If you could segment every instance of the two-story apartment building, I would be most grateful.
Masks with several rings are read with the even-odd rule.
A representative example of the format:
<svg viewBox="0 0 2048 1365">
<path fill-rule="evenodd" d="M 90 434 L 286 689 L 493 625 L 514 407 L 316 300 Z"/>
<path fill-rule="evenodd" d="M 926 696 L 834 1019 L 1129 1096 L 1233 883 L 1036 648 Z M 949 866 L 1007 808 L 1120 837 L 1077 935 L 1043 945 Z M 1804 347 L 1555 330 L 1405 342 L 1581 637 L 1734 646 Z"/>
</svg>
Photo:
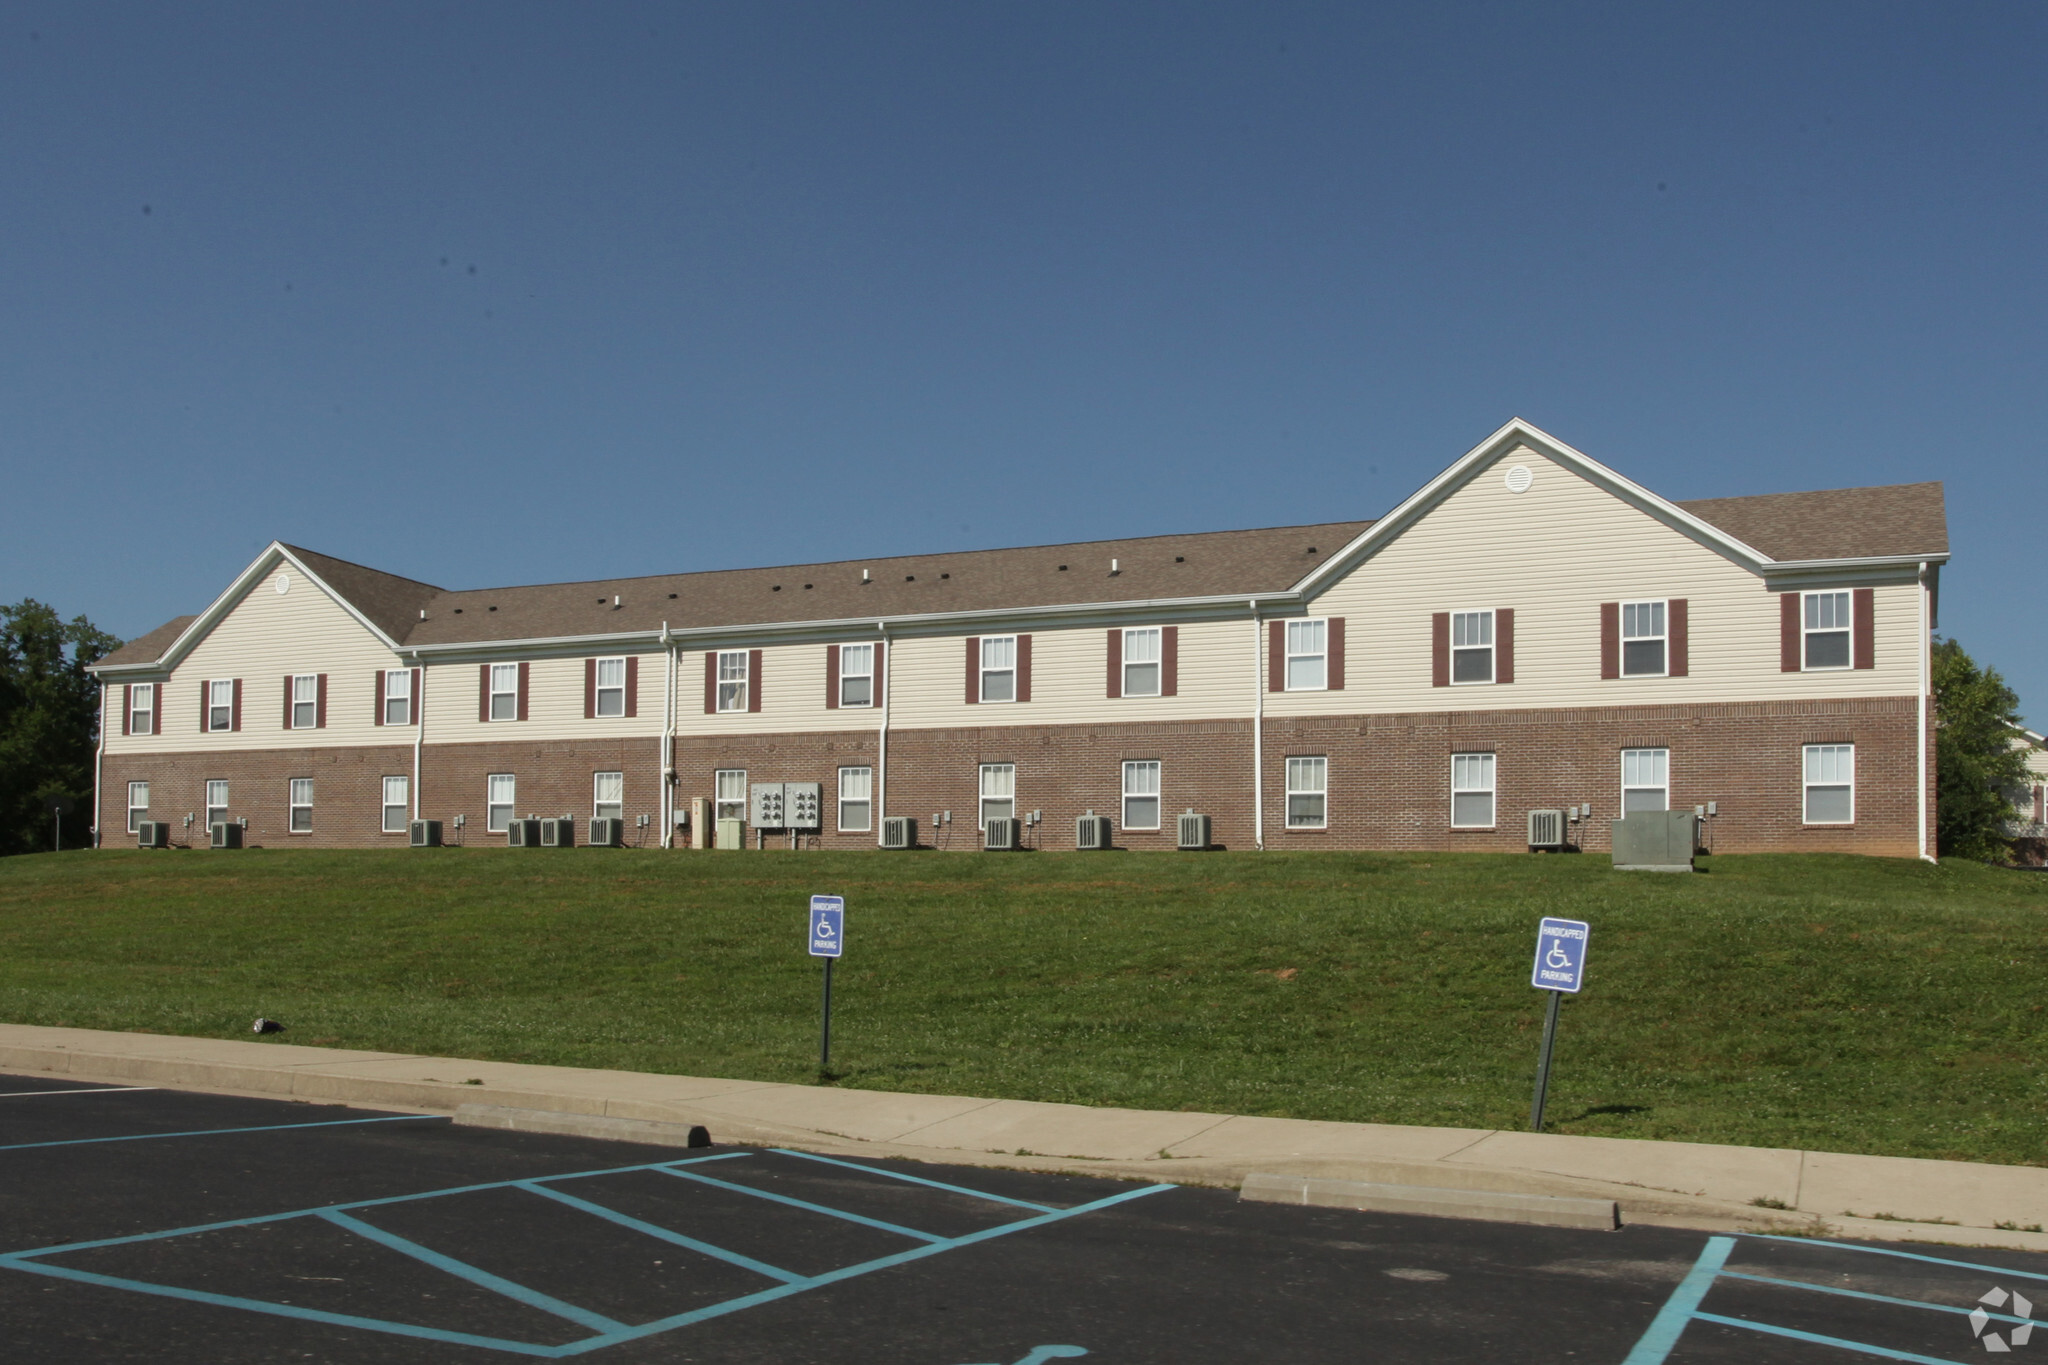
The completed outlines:
<svg viewBox="0 0 2048 1365">
<path fill-rule="evenodd" d="M 1042 846 L 1070 848 L 1074 818 L 1091 809 L 1114 819 L 1119 847 L 1172 848 L 1178 811 L 1210 814 L 1217 843 L 1233 848 L 1520 849 L 1530 808 L 1591 807 L 1584 845 L 1604 848 L 1606 821 L 1626 810 L 1713 806 L 1715 848 L 1837 850 L 1901 856 L 1931 853 L 1928 652 L 1947 534 L 1939 483 L 1671 503 L 1522 421 L 1512 421 L 1378 520 L 524 587 L 448 590 L 274 543 L 201 614 L 172 621 L 96 664 L 105 703 L 97 820 L 103 843 L 119 842 L 143 820 L 247 819 L 251 843 L 402 844 L 409 819 L 463 820 L 467 842 L 496 841 L 515 815 L 648 816 L 646 842 L 666 845 L 693 797 L 742 816 L 751 783 L 822 782 L 824 846 L 875 846 L 884 814 L 916 816 L 922 841 L 972 848 L 984 820 L 1040 811 Z"/>
</svg>

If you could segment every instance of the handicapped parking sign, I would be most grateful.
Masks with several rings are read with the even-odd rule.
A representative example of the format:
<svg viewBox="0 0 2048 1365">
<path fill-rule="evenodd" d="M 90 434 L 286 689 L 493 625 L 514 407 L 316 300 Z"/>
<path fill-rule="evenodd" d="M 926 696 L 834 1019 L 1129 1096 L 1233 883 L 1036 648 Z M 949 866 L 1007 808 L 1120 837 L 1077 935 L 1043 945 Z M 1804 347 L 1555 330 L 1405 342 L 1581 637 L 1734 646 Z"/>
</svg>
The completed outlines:
<svg viewBox="0 0 2048 1365">
<path fill-rule="evenodd" d="M 1531 984 L 1536 988 L 1576 994 L 1582 986 L 1589 927 L 1586 922 L 1545 917 L 1540 924 Z"/>
<path fill-rule="evenodd" d="M 810 905 L 810 955 L 831 958 L 842 956 L 844 903 L 842 896 L 811 896 Z"/>
</svg>

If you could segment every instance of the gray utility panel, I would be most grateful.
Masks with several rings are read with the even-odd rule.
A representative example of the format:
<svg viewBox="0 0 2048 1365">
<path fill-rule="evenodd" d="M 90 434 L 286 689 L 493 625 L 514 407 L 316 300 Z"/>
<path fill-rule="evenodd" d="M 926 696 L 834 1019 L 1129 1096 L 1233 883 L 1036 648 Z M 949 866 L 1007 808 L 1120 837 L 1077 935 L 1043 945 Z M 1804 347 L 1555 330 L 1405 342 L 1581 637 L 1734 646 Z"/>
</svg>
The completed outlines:
<svg viewBox="0 0 2048 1365">
<path fill-rule="evenodd" d="M 1689 810 L 1673 811 L 1636 811 L 1612 822 L 1613 865 L 1616 869 L 1690 872 L 1694 870 L 1693 858 L 1696 847 L 1697 817 Z"/>
<path fill-rule="evenodd" d="M 750 786 L 750 822 L 755 828 L 813 830 L 821 827 L 822 801 L 822 784 L 815 782 L 756 783 Z"/>
</svg>

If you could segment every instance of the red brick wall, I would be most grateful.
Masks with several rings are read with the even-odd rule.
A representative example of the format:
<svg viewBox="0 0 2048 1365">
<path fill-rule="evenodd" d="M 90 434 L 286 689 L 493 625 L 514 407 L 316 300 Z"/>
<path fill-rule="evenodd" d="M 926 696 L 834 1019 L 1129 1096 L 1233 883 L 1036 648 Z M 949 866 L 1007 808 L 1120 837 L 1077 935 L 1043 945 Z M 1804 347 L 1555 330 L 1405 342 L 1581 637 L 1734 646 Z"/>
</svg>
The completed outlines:
<svg viewBox="0 0 2048 1365">
<path fill-rule="evenodd" d="M 661 840 L 660 739 L 639 737 L 579 740 L 513 741 L 425 746 L 423 757 L 421 813 L 424 818 L 443 820 L 445 839 L 470 845 L 506 844 L 506 835 L 486 832 L 488 774 L 509 772 L 516 778 L 515 815 L 545 818 L 571 815 L 576 822 L 578 843 L 587 839 L 593 799 L 593 775 L 600 771 L 622 771 L 626 843 L 659 846 Z M 458 814 L 467 818 L 459 837 L 453 821 Z M 643 832 L 635 822 L 644 813 L 651 821 Z"/>
<path fill-rule="evenodd" d="M 172 824 L 174 841 L 205 847 L 205 783 L 209 780 L 229 781 L 229 817 L 249 819 L 244 841 L 250 845 L 365 846 L 404 844 L 405 834 L 381 835 L 381 779 L 387 775 L 411 775 L 411 746 L 222 751 L 212 754 L 108 755 L 103 766 L 99 823 L 102 847 L 134 847 L 135 837 L 126 832 L 127 783 L 145 780 L 150 783 L 151 818 Z M 309 777 L 315 782 L 313 828 L 310 834 L 288 833 L 290 779 Z M 187 812 L 196 817 L 189 832 L 182 823 Z"/>
</svg>

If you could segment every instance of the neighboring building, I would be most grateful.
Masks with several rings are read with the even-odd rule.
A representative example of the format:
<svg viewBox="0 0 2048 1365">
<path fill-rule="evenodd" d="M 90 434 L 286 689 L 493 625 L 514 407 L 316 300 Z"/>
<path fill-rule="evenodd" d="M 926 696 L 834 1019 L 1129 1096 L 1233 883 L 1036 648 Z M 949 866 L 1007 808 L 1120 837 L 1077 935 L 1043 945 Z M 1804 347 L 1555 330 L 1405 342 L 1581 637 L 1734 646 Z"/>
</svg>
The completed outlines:
<svg viewBox="0 0 2048 1365">
<path fill-rule="evenodd" d="M 2016 861 L 2037 867 L 2048 861 L 2048 739 L 2038 732 L 2022 728 L 2012 739 L 2013 747 L 2024 751 L 2030 778 L 2022 789 L 2007 793 L 2020 816 L 2010 823 L 2007 831 L 2014 841 L 2013 853 Z"/>
<path fill-rule="evenodd" d="M 408 819 L 466 817 L 468 842 L 488 842 L 512 815 L 621 815 L 659 844 L 694 797 L 739 814 L 753 782 L 823 782 L 823 847 L 873 846 L 884 814 L 916 816 L 925 843 L 933 812 L 953 813 L 940 843 L 968 848 L 982 819 L 1042 811 L 1037 844 L 1071 848 L 1074 819 L 1089 809 L 1113 817 L 1120 847 L 1172 848 L 1177 812 L 1209 813 L 1217 842 L 1238 849 L 1521 849 L 1527 810 L 1590 803 L 1584 846 L 1605 849 L 1607 821 L 1623 809 L 1715 805 L 1714 848 L 1927 854 L 1931 805 L 1927 668 L 1938 572 L 1949 552 L 1939 483 L 1670 503 L 1521 421 L 1511 422 L 1379 521 L 455 592 L 274 543 L 201 615 L 176 619 L 93 666 L 106 688 L 98 827 L 112 844 L 142 820 L 247 819 L 251 843 L 347 846 L 403 843 Z"/>
</svg>

